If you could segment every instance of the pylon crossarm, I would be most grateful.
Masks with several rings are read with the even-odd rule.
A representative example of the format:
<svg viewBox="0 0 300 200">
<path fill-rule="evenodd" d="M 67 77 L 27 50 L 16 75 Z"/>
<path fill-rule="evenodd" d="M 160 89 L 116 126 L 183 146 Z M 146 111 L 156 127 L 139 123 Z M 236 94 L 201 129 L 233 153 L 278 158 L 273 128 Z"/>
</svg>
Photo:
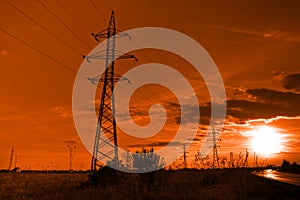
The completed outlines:
<svg viewBox="0 0 300 200">
<path fill-rule="evenodd" d="M 84 55 L 82 56 L 85 60 L 86 58 L 86 61 L 91 63 L 92 62 L 91 59 L 106 59 L 106 55 L 87 55 L 89 56 Z"/>
<path fill-rule="evenodd" d="M 90 63 L 92 62 L 91 59 L 105 59 L 107 58 L 107 54 L 106 56 L 105 52 L 101 51 L 96 53 L 95 53 L 91 55 L 82 55 L 82 56 L 86 61 Z M 116 51 L 114 55 L 117 59 L 117 60 L 124 59 L 128 59 L 132 58 L 137 62 L 138 60 L 134 55 L 126 53 L 124 53 L 120 51 Z M 111 56 L 113 55 L 108 55 Z"/>
<path fill-rule="evenodd" d="M 97 85 L 98 85 L 99 82 L 104 82 L 104 78 L 103 76 L 99 77 L 101 76 L 99 75 L 96 76 L 91 78 L 87 78 L 87 80 L 89 80 L 92 84 Z M 129 79 L 120 75 L 117 74 L 116 73 L 113 81 L 115 82 L 122 81 L 128 81 L 126 82 L 131 83 Z"/>
<path fill-rule="evenodd" d="M 87 78 L 87 80 L 89 80 L 92 84 L 97 85 L 99 81 L 98 79 L 97 81 L 97 77 L 92 77 L 94 78 Z"/>
<path fill-rule="evenodd" d="M 97 52 L 90 55 L 83 55 L 81 56 L 89 62 L 91 62 L 90 58 L 91 59 L 106 59 L 107 57 L 106 52 L 102 50 L 102 51 Z"/>
<path fill-rule="evenodd" d="M 109 36 L 108 32 L 107 34 L 107 29 L 106 29 L 102 31 L 95 34 L 96 33 L 91 33 L 91 34 L 94 38 L 96 41 L 100 42 L 100 39 L 103 38 L 108 38 Z"/>
<path fill-rule="evenodd" d="M 117 30 L 117 32 L 116 38 L 129 37 L 127 38 L 131 39 L 130 35 L 126 32 L 123 32 L 119 30 L 118 32 Z"/>
<path fill-rule="evenodd" d="M 124 38 L 126 36 L 130 38 L 128 39 L 131 39 L 131 36 L 125 31 L 118 29 L 116 29 L 116 30 L 119 35 L 123 35 Z"/>
<path fill-rule="evenodd" d="M 91 34 L 94 38 L 96 41 L 100 42 L 102 38 L 108 38 L 112 36 L 113 35 L 109 33 L 116 31 L 115 32 L 116 34 L 116 38 L 127 37 L 130 39 L 131 39 L 130 35 L 128 33 L 118 29 L 110 28 L 106 28 L 108 29 L 105 29 L 97 33 L 91 33 Z"/>
<path fill-rule="evenodd" d="M 128 59 L 133 58 L 137 63 L 138 59 L 133 55 L 129 54 L 126 53 L 120 56 L 118 56 L 117 60 L 124 59 Z"/>
</svg>

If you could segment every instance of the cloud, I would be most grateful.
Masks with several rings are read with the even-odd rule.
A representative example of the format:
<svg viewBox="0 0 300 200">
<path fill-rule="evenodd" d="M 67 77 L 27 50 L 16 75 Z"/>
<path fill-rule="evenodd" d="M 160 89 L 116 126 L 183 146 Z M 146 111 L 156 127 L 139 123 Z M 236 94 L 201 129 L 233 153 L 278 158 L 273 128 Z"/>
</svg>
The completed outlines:
<svg viewBox="0 0 300 200">
<path fill-rule="evenodd" d="M 299 92 L 300 90 L 300 73 L 294 73 L 296 74 L 291 74 L 284 77 L 282 81 L 282 86 L 286 89 L 293 90 L 297 92 Z"/>
<path fill-rule="evenodd" d="M 223 26 L 213 26 L 213 28 L 214 28 L 230 32 L 243 34 L 257 36 L 264 36 L 264 34 L 256 31 L 247 30 L 233 27 Z"/>
<path fill-rule="evenodd" d="M 274 82 L 282 81 L 286 75 L 286 73 L 282 70 L 284 69 L 280 69 L 278 70 L 272 70 L 272 73 Z"/>
<path fill-rule="evenodd" d="M 262 30 L 258 31 L 259 30 L 253 30 L 235 27 L 225 26 L 215 25 L 211 27 L 213 28 L 229 32 L 251 36 L 263 38 L 267 40 L 274 41 L 292 42 L 296 42 L 296 43 L 300 42 L 300 37 L 296 34 L 291 32 L 279 30 L 267 31 Z"/>
<path fill-rule="evenodd" d="M 285 116 L 275 116 L 277 117 L 262 119 L 264 118 L 255 119 L 251 119 L 244 122 L 246 123 L 242 124 L 234 124 L 230 123 L 227 125 L 225 126 L 242 126 L 246 125 L 247 126 L 252 126 L 265 125 L 281 120 L 300 120 L 300 115 L 298 116 L 293 117 Z"/>
<path fill-rule="evenodd" d="M 300 113 L 299 116 L 292 117 L 284 116 L 278 116 L 274 118 L 268 119 L 265 120 L 266 124 L 271 123 L 275 121 L 277 121 L 283 119 L 291 120 L 300 119 Z"/>
<path fill-rule="evenodd" d="M 245 100 L 227 100 L 227 115 L 229 115 L 234 119 L 236 123 L 246 123 L 246 121 L 253 119 L 268 119 L 275 118 L 278 116 L 296 117 L 300 116 L 300 94 L 289 92 L 284 92 L 267 89 L 261 88 L 263 89 L 249 89 L 245 92 L 254 97 L 255 101 Z"/>
<path fill-rule="evenodd" d="M 253 98 L 247 99 L 227 99 L 227 116 L 226 123 L 243 124 L 252 122 L 248 120 L 258 120 L 257 123 L 263 123 L 261 124 L 269 123 L 269 121 L 276 120 L 284 118 L 288 119 L 300 116 L 300 94 L 295 93 L 291 92 L 285 92 L 267 89 L 263 88 L 259 89 L 247 89 L 243 88 L 241 92 L 244 92 Z M 184 105 L 182 107 L 185 111 L 185 118 L 181 119 L 180 114 L 180 105 L 177 103 L 167 103 L 165 105 L 170 114 L 168 117 L 174 119 L 177 124 L 186 124 L 191 122 L 197 117 L 195 111 L 194 113 L 195 107 L 194 105 Z M 200 110 L 200 124 L 204 125 L 208 125 L 210 121 L 211 115 L 211 106 L 209 101 L 205 104 L 199 106 Z M 147 112 L 142 112 L 135 110 L 134 116 L 138 116 L 140 115 L 144 117 Z"/>
<path fill-rule="evenodd" d="M 226 124 L 244 124 L 249 123 L 264 124 L 269 123 L 272 121 L 285 118 L 286 119 L 298 118 L 300 115 L 300 94 L 289 92 L 285 92 L 262 88 L 257 89 L 237 88 L 237 91 L 252 97 L 253 98 L 237 99 L 227 99 L 227 113 Z M 187 124 L 193 121 L 198 117 L 195 111 L 196 105 L 183 105 L 182 108 L 185 112 L 185 117 L 181 119 L 180 113 L 182 112 L 178 103 L 172 102 L 167 102 L 163 104 L 167 111 L 169 123 L 183 124 Z M 148 109 L 142 106 L 137 106 L 137 105 L 130 108 L 131 115 L 136 120 L 146 121 L 149 122 Z M 205 125 L 209 124 L 211 117 L 211 106 L 210 102 L 208 102 L 199 106 L 200 112 L 200 124 Z"/>
<path fill-rule="evenodd" d="M 273 32 L 265 33 L 264 32 L 263 37 L 266 38 L 275 40 L 282 39 L 285 35 L 286 37 L 286 32 L 278 31 L 271 31 Z"/>
<path fill-rule="evenodd" d="M 272 40 L 288 42 L 296 42 L 296 43 L 300 42 L 300 37 L 297 35 L 293 35 L 292 33 L 283 31 L 279 31 L 275 30 L 276 31 L 273 31 L 269 33 L 264 33 L 263 36 L 264 38 Z"/>
<path fill-rule="evenodd" d="M 128 147 L 145 147 L 143 148 L 148 147 L 163 147 L 168 145 L 169 146 L 181 146 L 182 144 L 178 142 L 165 142 L 162 141 L 158 142 L 147 143 L 141 144 L 136 144 L 128 145 Z"/>
<path fill-rule="evenodd" d="M 62 117 L 65 118 L 72 117 L 72 111 L 68 109 L 67 109 L 63 106 L 55 106 L 51 108 L 50 111 L 57 114 Z"/>
<path fill-rule="evenodd" d="M 3 49 L 0 53 L 2 56 L 7 56 L 8 54 L 8 52 L 4 50 Z"/>
<path fill-rule="evenodd" d="M 297 109 L 296 107 L 299 107 L 300 101 L 300 95 L 292 92 L 283 92 L 262 88 L 260 89 L 248 89 L 247 92 L 249 94 L 255 97 L 256 97 L 257 101 L 260 102 L 266 102 L 277 105 L 286 106 L 290 108 Z M 299 109 L 298 112 L 299 114 Z"/>
</svg>

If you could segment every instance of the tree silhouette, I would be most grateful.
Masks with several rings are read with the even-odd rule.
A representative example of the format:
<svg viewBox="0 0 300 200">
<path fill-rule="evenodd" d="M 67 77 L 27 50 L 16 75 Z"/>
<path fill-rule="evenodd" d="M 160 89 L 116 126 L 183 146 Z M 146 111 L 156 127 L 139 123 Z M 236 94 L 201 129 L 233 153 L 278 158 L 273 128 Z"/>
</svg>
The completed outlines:
<svg viewBox="0 0 300 200">
<path fill-rule="evenodd" d="M 165 161 L 164 163 L 163 158 L 160 157 L 160 155 L 154 153 L 154 149 L 152 148 L 149 150 L 143 148 L 141 152 L 137 151 L 136 152 L 135 154 L 132 154 L 133 162 L 133 170 L 136 170 L 140 172 L 147 171 L 152 171 L 160 169 L 164 167 L 165 165 Z"/>
</svg>

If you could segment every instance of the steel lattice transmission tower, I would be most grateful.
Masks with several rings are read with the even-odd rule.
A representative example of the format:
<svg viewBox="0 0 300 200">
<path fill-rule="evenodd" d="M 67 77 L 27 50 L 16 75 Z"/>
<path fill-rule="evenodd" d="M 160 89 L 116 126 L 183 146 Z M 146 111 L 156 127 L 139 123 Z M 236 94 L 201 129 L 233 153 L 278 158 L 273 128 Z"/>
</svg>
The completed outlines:
<svg viewBox="0 0 300 200">
<path fill-rule="evenodd" d="M 10 158 L 8 170 L 11 170 L 13 158 L 14 152 L 14 148 L 12 148 Z"/>
<path fill-rule="evenodd" d="M 136 59 L 134 55 L 127 54 L 123 54 L 115 49 L 116 47 L 116 41 L 117 37 L 131 37 L 125 32 L 120 31 L 116 28 L 114 12 L 113 10 L 107 28 L 102 31 L 98 33 L 92 33 L 92 35 L 96 41 L 100 42 L 102 39 L 106 39 L 106 50 L 105 55 L 98 55 L 96 54 L 88 56 L 83 56 L 89 63 L 91 58 L 101 58 L 105 59 L 105 70 L 104 74 L 92 78 L 88 78 L 91 82 L 98 85 L 99 81 L 103 82 L 102 92 L 100 102 L 100 106 L 98 116 L 97 126 L 95 138 L 92 158 L 91 165 L 91 170 L 96 170 L 99 165 L 98 162 L 104 158 L 110 159 L 115 165 L 119 165 L 117 130 L 116 122 L 114 117 L 115 115 L 115 101 L 113 93 L 114 87 L 115 82 L 126 79 L 121 77 L 120 75 L 114 73 L 115 63 L 115 58 L 121 59 L 125 59 L 132 58 Z M 103 137 L 105 133 L 106 137 Z M 114 145 L 110 144 L 113 143 Z"/>
<path fill-rule="evenodd" d="M 212 168 L 215 168 L 216 163 L 218 168 L 219 168 L 219 158 L 217 148 L 221 148 L 219 147 L 221 146 L 217 145 L 217 140 L 219 140 L 221 139 L 217 139 L 216 136 L 217 133 L 216 132 L 214 127 L 213 125 L 212 135 L 213 139 L 212 137 L 213 147 L 213 157 L 212 164 Z"/>
</svg>

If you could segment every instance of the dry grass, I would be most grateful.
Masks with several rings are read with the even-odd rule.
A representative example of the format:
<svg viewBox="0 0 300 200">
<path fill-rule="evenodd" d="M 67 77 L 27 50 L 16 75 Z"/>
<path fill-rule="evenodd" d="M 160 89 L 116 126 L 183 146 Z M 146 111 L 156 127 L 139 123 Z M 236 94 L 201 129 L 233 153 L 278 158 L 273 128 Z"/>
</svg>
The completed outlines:
<svg viewBox="0 0 300 200">
<path fill-rule="evenodd" d="M 0 199 L 97 199 L 233 199 L 300 199 L 299 188 L 288 185 L 267 180 L 254 176 L 247 170 L 193 170 L 163 171 L 157 172 L 155 176 L 131 174 L 125 174 L 116 182 L 105 187 L 101 187 L 93 188 L 89 186 L 79 187 L 88 180 L 87 173 L 23 173 L 19 174 L 13 173 L 4 173 L 0 174 Z"/>
</svg>

